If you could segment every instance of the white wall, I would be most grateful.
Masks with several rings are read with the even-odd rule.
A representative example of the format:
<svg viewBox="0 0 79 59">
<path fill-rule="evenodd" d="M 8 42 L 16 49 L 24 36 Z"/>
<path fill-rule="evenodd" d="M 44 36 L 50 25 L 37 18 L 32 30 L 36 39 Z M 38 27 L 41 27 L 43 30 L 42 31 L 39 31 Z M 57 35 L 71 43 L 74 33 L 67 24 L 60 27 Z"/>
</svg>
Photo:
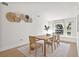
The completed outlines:
<svg viewBox="0 0 79 59">
<path fill-rule="evenodd" d="M 77 17 L 77 45 L 78 57 L 79 55 L 79 14 Z"/>
<path fill-rule="evenodd" d="M 79 32 L 77 32 L 77 45 L 78 57 L 79 55 Z"/>
<path fill-rule="evenodd" d="M 0 36 L 2 35 L 2 40 L 1 38 L 0 42 L 2 42 L 0 45 L 2 46 L 1 49 L 1 51 L 11 48 L 21 45 L 26 44 L 30 41 L 28 41 L 28 36 L 34 34 L 32 35 L 42 34 L 44 30 L 44 28 L 43 28 L 45 24 L 47 24 L 47 22 L 45 22 L 43 15 L 43 13 L 42 15 L 39 11 L 35 11 L 34 6 L 35 5 L 31 6 L 28 4 L 22 4 L 18 3 L 20 4 L 14 3 L 7 3 L 10 5 L 6 6 L 1 4 L 1 10 L 2 8 L 1 14 L 1 18 L 0 16 L 1 20 L 1 28 L 0 26 L 1 30 L 0 31 L 2 31 L 1 35 Z M 32 16 L 33 22 L 34 23 L 26 23 L 23 21 L 19 22 L 21 23 L 11 22 L 7 21 L 6 17 L 6 13 L 8 12 L 12 11 L 10 12 L 20 13 L 27 14 L 31 16 Z M 40 17 L 37 16 L 40 15 Z"/>
<path fill-rule="evenodd" d="M 79 3 L 78 1 L 77 8 L 77 12 L 78 14 L 76 18 L 77 18 L 77 45 L 78 57 L 79 55 Z"/>
<path fill-rule="evenodd" d="M 0 16 L 0 51 L 1 49 L 1 28 L 2 30 L 1 25 L 1 13 Z M 0 6 L 0 14 L 1 12 L 1 4 Z"/>
</svg>

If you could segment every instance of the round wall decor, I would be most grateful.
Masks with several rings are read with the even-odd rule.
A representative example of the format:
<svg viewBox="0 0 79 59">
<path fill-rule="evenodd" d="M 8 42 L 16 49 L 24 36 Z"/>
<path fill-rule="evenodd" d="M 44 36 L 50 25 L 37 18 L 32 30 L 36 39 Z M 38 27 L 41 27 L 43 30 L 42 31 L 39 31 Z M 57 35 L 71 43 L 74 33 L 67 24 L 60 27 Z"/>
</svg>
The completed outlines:
<svg viewBox="0 0 79 59">
<path fill-rule="evenodd" d="M 17 14 L 13 12 L 8 12 L 6 15 L 7 20 L 11 22 L 21 22 L 19 21 L 23 20 L 28 23 L 32 23 L 32 18 L 28 15 L 21 14 Z"/>
<path fill-rule="evenodd" d="M 15 22 L 16 16 L 16 14 L 12 12 L 8 12 L 6 15 L 7 20 L 11 22 Z"/>
</svg>

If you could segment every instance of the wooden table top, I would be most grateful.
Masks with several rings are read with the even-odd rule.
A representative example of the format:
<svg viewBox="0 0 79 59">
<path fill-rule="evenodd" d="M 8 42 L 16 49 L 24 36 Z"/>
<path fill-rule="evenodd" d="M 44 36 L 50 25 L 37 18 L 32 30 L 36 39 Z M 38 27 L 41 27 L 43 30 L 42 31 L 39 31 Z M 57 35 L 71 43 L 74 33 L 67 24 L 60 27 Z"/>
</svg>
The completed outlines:
<svg viewBox="0 0 79 59">
<path fill-rule="evenodd" d="M 41 40 L 47 40 L 52 36 L 40 35 L 39 35 L 35 37 L 38 39 Z"/>
</svg>

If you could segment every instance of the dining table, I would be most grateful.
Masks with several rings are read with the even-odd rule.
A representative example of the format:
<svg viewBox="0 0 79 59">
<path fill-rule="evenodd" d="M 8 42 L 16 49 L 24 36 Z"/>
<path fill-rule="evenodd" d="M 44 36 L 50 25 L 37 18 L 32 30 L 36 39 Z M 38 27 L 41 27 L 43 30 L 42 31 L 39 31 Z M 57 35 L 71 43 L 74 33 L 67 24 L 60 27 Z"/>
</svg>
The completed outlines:
<svg viewBox="0 0 79 59">
<path fill-rule="evenodd" d="M 46 47 L 46 43 L 51 36 L 49 35 L 50 36 L 46 35 L 38 35 L 35 37 L 39 40 L 44 40 L 44 48 L 43 46 L 44 50 L 44 56 L 47 56 L 46 50 L 47 48 Z"/>
</svg>

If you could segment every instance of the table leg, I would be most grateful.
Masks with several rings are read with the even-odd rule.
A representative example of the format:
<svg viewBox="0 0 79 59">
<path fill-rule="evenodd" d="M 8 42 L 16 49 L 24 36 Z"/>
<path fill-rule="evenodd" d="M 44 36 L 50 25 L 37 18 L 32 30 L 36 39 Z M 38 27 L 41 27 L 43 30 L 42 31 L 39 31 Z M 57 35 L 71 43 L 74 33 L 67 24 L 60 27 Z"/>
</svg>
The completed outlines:
<svg viewBox="0 0 79 59">
<path fill-rule="evenodd" d="M 44 56 L 46 56 L 46 42 L 44 40 Z"/>
</svg>

